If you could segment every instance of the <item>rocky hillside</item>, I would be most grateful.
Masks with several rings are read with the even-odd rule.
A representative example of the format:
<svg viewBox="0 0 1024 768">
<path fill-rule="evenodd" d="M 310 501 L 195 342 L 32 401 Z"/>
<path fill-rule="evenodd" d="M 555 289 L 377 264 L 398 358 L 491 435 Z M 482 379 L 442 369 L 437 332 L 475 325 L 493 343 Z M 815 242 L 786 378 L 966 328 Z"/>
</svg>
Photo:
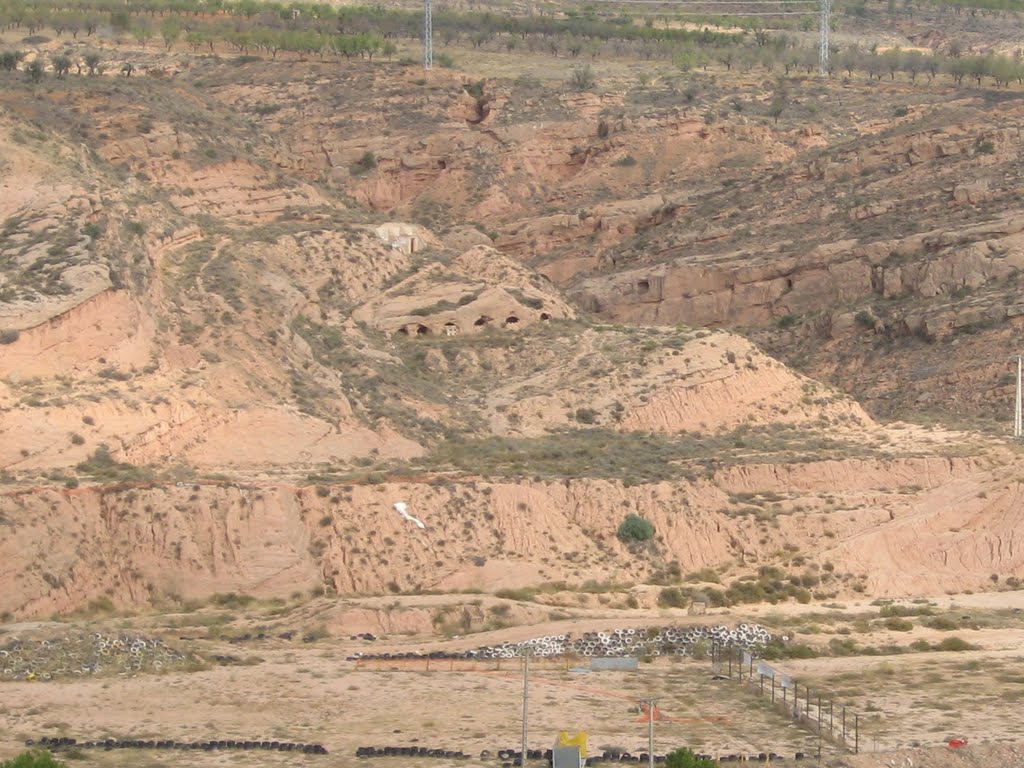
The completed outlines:
<svg viewBox="0 0 1024 768">
<path fill-rule="evenodd" d="M 511 589 L 584 590 L 628 602 L 635 584 L 678 584 L 686 575 L 688 592 L 713 602 L 790 596 L 805 600 L 855 593 L 892 597 L 998 586 L 1024 571 L 1019 529 L 1020 483 L 987 460 L 948 458 L 863 459 L 736 465 L 695 477 L 624 487 L 621 482 L 601 479 L 500 481 L 463 478 L 309 485 L 305 487 L 247 483 L 141 484 L 129 488 L 29 489 L 0 496 L 0 518 L 7 532 L 0 546 L 3 582 L 13 586 L 0 596 L 0 611 L 28 617 L 70 611 L 105 598 L 120 606 L 163 604 L 231 590 L 271 598 L 324 587 L 342 594 Z M 651 544 L 633 548 L 616 539 L 615 530 L 628 512 L 652 520 L 659 534 Z M 422 530 L 396 514 L 393 504 L 401 501 L 426 527 Z"/>
<path fill-rule="evenodd" d="M 676 602 L 904 594 L 1000 586 L 1024 574 L 1016 532 L 1017 458 L 1013 448 L 975 434 L 883 424 L 877 417 L 929 409 L 985 417 L 1005 401 L 1020 245 L 1016 110 L 1013 100 L 933 85 L 806 83 L 777 125 L 762 114 L 772 86 L 747 72 L 681 82 L 667 78 L 637 87 L 620 70 L 595 93 L 569 92 L 562 83 L 417 70 L 383 62 L 268 61 L 134 50 L 131 58 L 147 76 L 83 75 L 32 83 L 21 72 L 0 74 L 0 454 L 0 579 L 0 611 L 27 617 L 74 610 L 106 596 L 120 606 L 162 603 L 232 590 L 272 597 L 308 589 L 355 593 L 579 587 L 588 581 L 640 601 L 644 583 L 673 588 Z M 625 545 L 615 534 L 628 513 L 649 518 L 658 533 L 648 544 Z M 398 516 L 398 501 L 426 524 L 422 530 Z M 917 94 L 898 117 L 889 108 Z"/>
<path fill-rule="evenodd" d="M 925 411 L 983 421 L 1005 415 L 1010 355 L 1014 353 L 1020 249 L 1021 113 L 1014 93 L 953 83 L 950 79 L 842 83 L 798 78 L 787 88 L 781 120 L 766 117 L 779 85 L 748 74 L 719 72 L 636 81 L 610 75 L 595 94 L 532 79 L 394 78 L 359 72 L 343 119 L 319 91 L 335 82 L 328 76 L 295 97 L 295 65 L 257 72 L 244 84 L 230 72 L 211 73 L 203 85 L 242 111 L 270 112 L 264 128 L 281 136 L 298 156 L 285 160 L 295 173 L 338 186 L 370 209 L 418 221 L 452 241 L 468 245 L 486 235 L 500 251 L 532 266 L 559 286 L 580 309 L 619 322 L 741 328 L 790 365 L 842 387 L 879 415 L 908 418 Z"/>
</svg>

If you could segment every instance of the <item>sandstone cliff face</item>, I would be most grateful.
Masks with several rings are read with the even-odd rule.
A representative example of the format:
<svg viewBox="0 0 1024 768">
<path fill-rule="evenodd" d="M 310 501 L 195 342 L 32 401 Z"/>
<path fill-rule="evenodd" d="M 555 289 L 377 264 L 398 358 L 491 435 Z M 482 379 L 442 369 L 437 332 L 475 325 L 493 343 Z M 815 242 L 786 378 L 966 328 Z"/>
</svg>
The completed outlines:
<svg viewBox="0 0 1024 768">
<path fill-rule="evenodd" d="M 548 581 L 644 581 L 655 564 L 678 560 L 683 572 L 722 565 L 729 574 L 773 562 L 784 545 L 804 555 L 806 565 L 829 565 L 822 588 L 844 592 L 857 583 L 871 595 L 892 596 L 979 587 L 992 573 L 1021 576 L 1024 568 L 1017 516 L 1020 490 L 1009 468 L 992 470 L 974 459 L 853 460 L 787 465 L 752 465 L 727 468 L 706 479 L 631 487 L 604 481 L 493 483 L 478 481 L 303 487 L 214 484 L 17 492 L 0 495 L 0 578 L 9 586 L 0 597 L 0 610 L 27 617 L 70 611 L 105 593 L 118 605 L 139 606 L 170 597 L 198 597 L 233 590 L 269 598 L 325 584 L 343 594 L 422 590 L 492 589 L 536 585 Z M 639 557 L 614 536 L 625 513 L 645 515 L 658 528 L 656 554 Z M 729 509 L 736 497 L 778 499 L 774 513 L 760 517 Z M 392 507 L 399 500 L 427 525 L 423 531 L 402 519 Z"/>
<path fill-rule="evenodd" d="M 681 257 L 653 265 L 582 278 L 569 294 L 587 308 L 621 321 L 715 325 L 756 325 L 774 322 L 787 315 L 800 315 L 834 306 L 837 320 L 846 307 L 877 297 L 889 300 L 933 299 L 964 288 L 973 289 L 1009 278 L 1024 268 L 1024 212 L 1010 212 L 990 222 L 958 230 L 937 230 L 865 245 L 853 240 L 820 246 L 801 256 L 763 256 L 751 253 Z M 903 321 L 911 332 L 920 331 L 932 336 L 948 334 L 959 325 L 954 317 L 928 319 L 929 308 L 908 311 Z M 992 319 L 1017 316 L 1015 305 L 998 312 Z"/>
</svg>

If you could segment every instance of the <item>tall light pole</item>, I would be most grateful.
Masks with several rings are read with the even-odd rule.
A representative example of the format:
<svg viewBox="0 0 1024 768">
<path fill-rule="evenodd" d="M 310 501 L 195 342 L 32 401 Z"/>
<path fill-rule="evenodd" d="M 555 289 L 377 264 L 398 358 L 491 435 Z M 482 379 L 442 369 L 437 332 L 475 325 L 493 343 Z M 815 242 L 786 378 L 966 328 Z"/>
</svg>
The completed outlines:
<svg viewBox="0 0 1024 768">
<path fill-rule="evenodd" d="M 424 16 L 423 45 L 424 49 L 423 54 L 423 62 L 425 70 L 430 70 L 432 66 L 432 0 L 424 0 Z"/>
<path fill-rule="evenodd" d="M 830 0 L 820 0 L 821 4 L 820 13 L 820 73 L 827 76 L 829 72 L 829 37 L 830 15 Z"/>
<path fill-rule="evenodd" d="M 648 722 L 649 726 L 648 731 L 649 742 L 648 761 L 648 768 L 654 768 L 655 760 L 654 735 L 655 705 L 657 700 L 653 697 L 645 700 L 647 707 Z"/>
<path fill-rule="evenodd" d="M 522 730 L 521 759 L 520 764 L 525 767 L 526 763 L 528 747 L 528 685 L 529 663 L 531 649 L 528 647 L 523 647 L 523 699 L 522 722 Z"/>
</svg>

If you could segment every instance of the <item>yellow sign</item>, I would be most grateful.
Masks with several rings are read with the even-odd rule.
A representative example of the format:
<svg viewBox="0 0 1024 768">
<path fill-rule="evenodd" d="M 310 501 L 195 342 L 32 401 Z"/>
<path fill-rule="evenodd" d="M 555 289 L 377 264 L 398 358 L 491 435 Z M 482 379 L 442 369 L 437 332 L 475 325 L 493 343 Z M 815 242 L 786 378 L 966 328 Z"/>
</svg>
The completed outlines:
<svg viewBox="0 0 1024 768">
<path fill-rule="evenodd" d="M 558 738 L 558 746 L 563 747 L 576 746 L 580 748 L 580 757 L 587 758 L 587 733 L 582 731 L 578 733 L 574 736 L 570 736 L 569 732 L 565 731 L 560 731 Z"/>
</svg>

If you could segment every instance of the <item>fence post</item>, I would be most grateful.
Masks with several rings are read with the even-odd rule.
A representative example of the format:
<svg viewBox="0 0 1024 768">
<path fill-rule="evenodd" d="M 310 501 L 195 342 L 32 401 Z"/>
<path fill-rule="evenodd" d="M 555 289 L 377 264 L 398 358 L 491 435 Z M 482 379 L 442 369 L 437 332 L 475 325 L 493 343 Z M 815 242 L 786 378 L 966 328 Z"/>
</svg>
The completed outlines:
<svg viewBox="0 0 1024 768">
<path fill-rule="evenodd" d="M 830 734 L 834 739 L 834 700 L 830 698 Z"/>
<path fill-rule="evenodd" d="M 775 703 L 776 698 L 775 677 L 773 673 L 771 680 L 772 680 L 772 687 L 771 692 L 772 702 Z"/>
<path fill-rule="evenodd" d="M 764 675 L 760 673 L 759 678 L 760 690 L 760 694 L 763 695 L 764 691 Z"/>
<path fill-rule="evenodd" d="M 856 713 L 854 713 L 854 719 L 855 741 L 854 753 L 857 754 L 859 753 L 859 715 Z"/>
<path fill-rule="evenodd" d="M 841 713 L 841 719 L 842 737 L 845 746 L 847 738 L 846 717 L 846 709 L 844 704 Z"/>
</svg>

